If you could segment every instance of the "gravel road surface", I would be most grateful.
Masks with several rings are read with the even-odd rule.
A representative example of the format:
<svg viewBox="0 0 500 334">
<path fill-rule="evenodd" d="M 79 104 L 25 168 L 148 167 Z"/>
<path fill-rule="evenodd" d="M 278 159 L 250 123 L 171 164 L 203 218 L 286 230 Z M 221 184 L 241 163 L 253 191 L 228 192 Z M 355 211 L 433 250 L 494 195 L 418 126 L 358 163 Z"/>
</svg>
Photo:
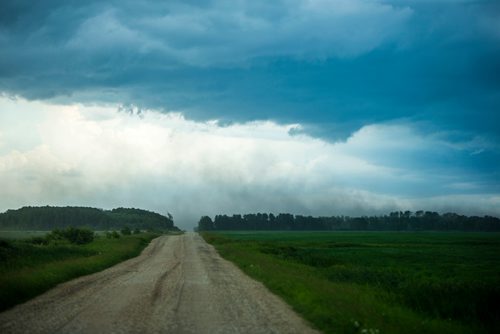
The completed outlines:
<svg viewBox="0 0 500 334">
<path fill-rule="evenodd" d="M 177 236 L 163 236 L 152 241 L 141 255 L 98 273 L 82 277 L 63 284 L 32 300 L 0 314 L 0 333 L 288 333 L 316 333 L 282 301 L 271 293 L 261 284 L 249 278 L 231 263 L 221 258 L 211 245 L 207 244 L 197 233 L 188 233 Z"/>
</svg>

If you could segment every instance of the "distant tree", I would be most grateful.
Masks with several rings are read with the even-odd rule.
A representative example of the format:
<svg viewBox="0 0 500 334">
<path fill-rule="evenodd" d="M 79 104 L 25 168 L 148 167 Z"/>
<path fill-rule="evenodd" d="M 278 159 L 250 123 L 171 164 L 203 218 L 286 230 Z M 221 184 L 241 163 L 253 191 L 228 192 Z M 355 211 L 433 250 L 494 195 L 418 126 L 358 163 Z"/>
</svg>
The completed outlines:
<svg viewBox="0 0 500 334">
<path fill-rule="evenodd" d="M 500 219 L 492 216 L 478 217 L 469 217 L 452 213 L 441 214 L 435 212 L 419 210 L 414 213 L 410 211 L 395 211 L 383 216 L 374 216 L 352 217 L 345 216 L 329 217 L 314 217 L 281 213 L 277 215 L 263 213 L 226 216 L 228 215 L 216 215 L 213 223 L 210 217 L 204 216 L 199 220 L 198 231 L 223 230 L 371 230 L 392 231 L 417 230 L 437 230 L 484 231 L 500 231 Z"/>
<path fill-rule="evenodd" d="M 202 216 L 198 224 L 198 227 L 199 231 L 209 231 L 214 229 L 214 224 L 211 218 L 207 216 Z"/>
<path fill-rule="evenodd" d="M 121 230 L 122 235 L 131 235 L 131 229 L 127 226 L 125 227 Z"/>
<path fill-rule="evenodd" d="M 35 230 L 44 230 L 63 229 L 69 227 L 89 228 L 97 230 L 104 230 L 119 229 L 125 226 L 129 226 L 130 228 L 166 230 L 179 230 L 174 224 L 172 215 L 164 216 L 150 211 L 131 208 L 119 208 L 111 210 L 104 210 L 95 208 L 83 207 L 57 207 L 43 206 L 41 207 L 25 207 L 15 210 L 8 210 L 4 213 L 0 213 L 0 229 Z"/>
<path fill-rule="evenodd" d="M 70 228 L 62 229 L 63 230 L 56 229 L 46 236 L 46 239 L 50 242 L 55 242 L 65 240 L 71 243 L 76 244 L 84 244 L 89 243 L 93 241 L 95 237 L 95 233 L 91 230 L 83 228 L 68 227 Z"/>
</svg>

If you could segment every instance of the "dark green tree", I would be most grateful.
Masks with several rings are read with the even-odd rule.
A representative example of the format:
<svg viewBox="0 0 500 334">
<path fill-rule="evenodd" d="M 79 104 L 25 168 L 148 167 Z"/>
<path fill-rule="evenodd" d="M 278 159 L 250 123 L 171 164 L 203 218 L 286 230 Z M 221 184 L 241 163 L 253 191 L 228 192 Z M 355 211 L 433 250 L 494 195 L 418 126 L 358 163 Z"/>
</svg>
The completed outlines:
<svg viewBox="0 0 500 334">
<path fill-rule="evenodd" d="M 198 223 L 198 230 L 201 231 L 209 231 L 214 229 L 214 224 L 211 218 L 207 216 L 203 216 Z"/>
</svg>

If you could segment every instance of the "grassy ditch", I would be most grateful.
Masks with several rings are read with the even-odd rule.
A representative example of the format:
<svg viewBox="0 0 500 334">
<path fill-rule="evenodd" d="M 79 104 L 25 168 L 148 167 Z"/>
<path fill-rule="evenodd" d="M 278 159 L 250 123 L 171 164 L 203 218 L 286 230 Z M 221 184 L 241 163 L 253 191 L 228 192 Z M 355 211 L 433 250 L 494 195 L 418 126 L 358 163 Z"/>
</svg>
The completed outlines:
<svg viewBox="0 0 500 334">
<path fill-rule="evenodd" d="M 114 238 L 97 237 L 90 243 L 79 245 L 66 242 L 51 242 L 47 244 L 40 244 L 28 239 L 22 240 L 10 240 L 0 239 L 0 311 L 4 310 L 34 297 L 61 283 L 80 276 L 90 274 L 104 269 L 127 259 L 138 255 L 152 239 L 159 235 L 154 233 L 141 233 Z"/>
<path fill-rule="evenodd" d="M 500 331 L 500 258 L 500 234 L 462 233 L 331 232 L 229 232 L 225 233 L 203 233 L 204 238 L 215 246 L 221 255 L 236 264 L 250 276 L 263 282 L 270 290 L 279 295 L 316 327 L 327 333 L 492 333 Z"/>
</svg>

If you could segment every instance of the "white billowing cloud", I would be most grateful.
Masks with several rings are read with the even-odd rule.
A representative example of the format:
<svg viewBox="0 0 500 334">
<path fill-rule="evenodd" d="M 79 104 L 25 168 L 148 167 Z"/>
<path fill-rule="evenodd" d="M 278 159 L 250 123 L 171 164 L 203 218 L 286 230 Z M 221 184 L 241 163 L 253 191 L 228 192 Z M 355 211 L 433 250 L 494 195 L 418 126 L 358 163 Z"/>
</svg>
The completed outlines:
<svg viewBox="0 0 500 334">
<path fill-rule="evenodd" d="M 102 107 L 75 105 L 61 106 L 0 98 L 0 109 L 10 111 L 0 113 L 0 137 L 3 144 L 0 148 L 0 210 L 27 205 L 86 205 L 107 208 L 121 206 L 141 207 L 163 213 L 172 212 L 181 226 L 190 227 L 203 214 L 250 212 L 260 211 L 320 215 L 349 214 L 354 215 L 380 213 L 399 208 L 420 209 L 445 208 L 498 214 L 499 196 L 440 196 L 437 201 L 425 198 L 410 198 L 408 188 L 427 186 L 432 188 L 434 183 L 448 182 L 451 188 L 470 181 L 447 175 L 444 182 L 439 175 L 430 176 L 415 170 L 398 167 L 391 159 L 372 159 L 374 152 L 396 154 L 401 151 L 429 149 L 438 144 L 434 138 L 420 135 L 408 125 L 369 125 L 356 132 L 345 142 L 331 143 L 305 135 L 290 135 L 290 130 L 300 128 L 299 124 L 282 125 L 267 121 L 221 126 L 216 121 L 198 122 L 185 119 L 181 113 L 162 113 L 147 111 L 139 115 L 116 111 L 117 107 Z M 12 127 L 24 128 L 19 132 L 8 131 Z M 453 203 L 467 203 L 465 207 Z"/>
<path fill-rule="evenodd" d="M 124 51 L 133 50 L 139 55 L 153 53 L 161 55 L 166 60 L 170 60 L 172 65 L 177 62 L 194 66 L 231 65 L 240 65 L 256 57 L 289 56 L 316 60 L 332 57 L 351 57 L 370 51 L 385 43 L 398 41 L 404 33 L 405 27 L 413 11 L 408 7 L 397 7 L 380 1 L 352 0 L 288 0 L 269 3 L 225 0 L 213 1 L 209 6 L 195 6 L 175 4 L 167 5 L 167 9 L 151 15 L 143 16 L 140 11 L 134 16 L 120 14 L 120 9 L 113 8 L 97 13 L 83 21 L 65 46 L 79 52 L 100 54 L 111 48 Z"/>
</svg>

